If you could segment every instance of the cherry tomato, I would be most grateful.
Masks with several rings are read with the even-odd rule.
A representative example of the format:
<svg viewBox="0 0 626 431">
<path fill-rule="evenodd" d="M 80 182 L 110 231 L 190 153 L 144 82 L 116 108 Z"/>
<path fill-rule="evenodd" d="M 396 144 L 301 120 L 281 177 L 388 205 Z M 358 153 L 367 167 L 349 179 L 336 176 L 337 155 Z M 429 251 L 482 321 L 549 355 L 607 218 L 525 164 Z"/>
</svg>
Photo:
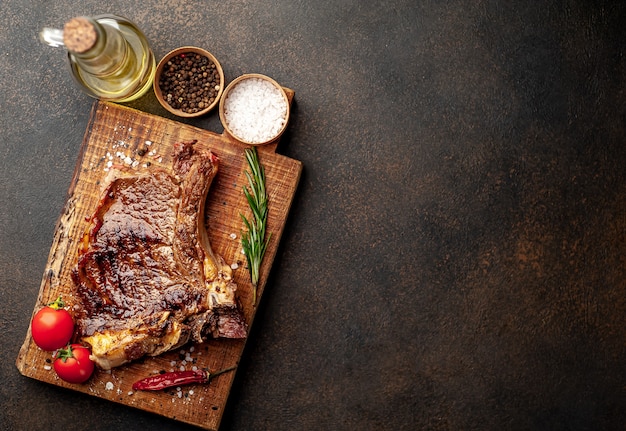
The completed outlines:
<svg viewBox="0 0 626 431">
<path fill-rule="evenodd" d="M 58 350 L 56 358 L 53 364 L 55 371 L 60 378 L 70 383 L 82 383 L 88 380 L 94 371 L 94 364 L 90 358 L 90 350 L 79 344 L 70 344 L 67 348 Z"/>
<path fill-rule="evenodd" d="M 40 348 L 47 351 L 52 351 L 66 346 L 72 337 L 74 329 L 74 323 L 72 317 L 68 311 L 63 308 L 65 304 L 60 296 L 57 300 L 49 304 L 38 311 L 33 318 L 31 324 L 31 331 L 33 339 Z"/>
</svg>

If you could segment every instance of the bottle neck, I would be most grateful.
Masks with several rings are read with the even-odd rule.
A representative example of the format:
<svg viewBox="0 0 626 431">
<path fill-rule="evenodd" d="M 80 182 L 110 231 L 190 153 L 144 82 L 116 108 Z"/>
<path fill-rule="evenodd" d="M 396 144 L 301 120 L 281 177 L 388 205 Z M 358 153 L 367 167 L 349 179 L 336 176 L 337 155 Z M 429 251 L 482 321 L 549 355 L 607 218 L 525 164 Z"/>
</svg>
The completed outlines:
<svg viewBox="0 0 626 431">
<path fill-rule="evenodd" d="M 89 36 L 83 36 L 89 40 L 86 43 L 87 47 L 82 49 L 71 49 L 75 46 L 65 43 L 71 57 L 79 66 L 83 71 L 96 76 L 106 76 L 115 74 L 121 68 L 123 68 L 127 60 L 129 47 L 127 42 L 119 30 L 109 25 L 104 25 L 93 19 L 81 17 L 91 28 Z M 66 26 L 65 32 L 68 31 Z M 89 39 L 93 36 L 93 40 Z"/>
</svg>

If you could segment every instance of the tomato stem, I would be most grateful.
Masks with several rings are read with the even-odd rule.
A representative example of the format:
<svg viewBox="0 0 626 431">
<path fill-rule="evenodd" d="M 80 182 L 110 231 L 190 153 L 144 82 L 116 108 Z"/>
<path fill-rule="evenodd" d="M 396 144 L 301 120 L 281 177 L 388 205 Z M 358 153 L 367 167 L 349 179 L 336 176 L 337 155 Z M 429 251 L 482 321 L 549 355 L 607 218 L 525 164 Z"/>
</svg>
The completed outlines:
<svg viewBox="0 0 626 431">
<path fill-rule="evenodd" d="M 59 349 L 57 350 L 56 357 L 57 359 L 61 359 L 64 363 L 65 362 L 69 359 L 74 357 L 73 353 L 73 349 L 71 345 L 69 343 L 65 348 Z"/>
<path fill-rule="evenodd" d="M 65 307 L 65 303 L 62 298 L 62 296 L 59 296 L 56 300 L 46 305 L 53 309 L 57 310 L 61 309 Z"/>
</svg>

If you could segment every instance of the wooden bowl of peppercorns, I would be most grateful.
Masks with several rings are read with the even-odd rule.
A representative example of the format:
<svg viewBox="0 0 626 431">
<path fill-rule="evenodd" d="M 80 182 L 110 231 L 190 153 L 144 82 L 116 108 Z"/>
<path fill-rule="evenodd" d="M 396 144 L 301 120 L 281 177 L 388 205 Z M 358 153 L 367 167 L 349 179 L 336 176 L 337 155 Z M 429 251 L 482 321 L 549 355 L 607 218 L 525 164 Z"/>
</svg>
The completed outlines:
<svg viewBox="0 0 626 431">
<path fill-rule="evenodd" d="M 162 106 L 171 113 L 181 117 L 196 117 L 206 114 L 217 105 L 223 92 L 225 79 L 222 67 L 216 58 L 209 52 L 201 48 L 189 46 L 184 46 L 171 51 L 161 60 L 157 66 L 153 86 L 156 97 Z"/>
</svg>

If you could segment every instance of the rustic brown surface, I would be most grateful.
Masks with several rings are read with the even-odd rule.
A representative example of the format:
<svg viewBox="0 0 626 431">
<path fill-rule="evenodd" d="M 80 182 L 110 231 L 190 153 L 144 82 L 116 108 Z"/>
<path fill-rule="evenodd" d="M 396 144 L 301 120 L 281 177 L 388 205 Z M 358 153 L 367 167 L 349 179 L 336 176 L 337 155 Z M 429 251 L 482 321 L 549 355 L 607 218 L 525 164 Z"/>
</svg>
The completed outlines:
<svg viewBox="0 0 626 431">
<path fill-rule="evenodd" d="M 228 263 L 238 263 L 239 267 L 233 271 L 247 323 L 251 325 L 256 308 L 252 303 L 252 290 L 244 256 L 241 252 L 240 231 L 245 230 L 240 215 L 249 213 L 242 187 L 247 184 L 245 173 L 248 167 L 243 151 L 245 147 L 225 136 L 110 103 L 95 103 L 87 129 L 64 211 L 58 223 L 35 310 L 62 294 L 70 309 L 75 298 L 70 274 L 76 263 L 78 240 L 89 224 L 87 220 L 97 205 L 109 161 L 123 165 L 127 159 L 138 171 L 158 167 L 171 169 L 171 147 L 176 142 L 197 139 L 198 144 L 209 148 L 220 157 L 219 172 L 211 187 L 207 201 L 206 215 L 210 240 L 215 252 L 223 256 Z M 193 395 L 180 398 L 170 391 L 148 392 L 133 392 L 131 386 L 135 381 L 161 370 L 171 370 L 173 360 L 179 365 L 179 350 L 153 358 L 149 358 L 106 372 L 100 371 L 85 385 L 70 385 L 57 378 L 53 370 L 45 370 L 52 354 L 39 350 L 28 333 L 17 359 L 18 370 L 25 376 L 172 418 L 210 430 L 218 429 L 234 376 L 232 372 L 219 376 L 208 385 L 193 385 Z M 260 159 L 266 170 L 266 182 L 270 203 L 267 229 L 272 234 L 262 266 L 258 295 L 260 300 L 300 176 L 302 167 L 298 161 L 276 154 L 275 147 L 259 147 Z M 244 340 L 211 340 L 194 347 L 195 366 L 213 371 L 229 367 L 239 362 L 245 344 Z M 107 382 L 113 383 L 113 389 L 106 389 Z M 141 150 L 147 148 L 148 152 L 140 157 Z"/>
<path fill-rule="evenodd" d="M 450 1 L 240 1 L 145 0 L 141 2 L 4 0 L 2 5 L 0 106 L 0 302 L 0 431 L 100 431 L 123 430 L 199 431 L 195 426 L 22 376 L 14 365 L 37 297 L 57 219 L 62 210 L 93 101 L 72 84 L 63 50 L 43 46 L 35 35 L 44 26 L 61 26 L 70 17 L 110 11 L 127 15 L 146 32 L 157 59 L 178 46 L 193 45 L 209 49 L 221 61 L 228 82 L 244 73 L 258 72 L 298 91 L 289 125 L 277 152 L 303 163 L 303 174 L 231 390 L 219 431 L 487 431 L 624 430 L 626 415 L 626 49 L 626 4 L 623 0 L 515 2 L 508 0 Z M 128 105 L 156 115 L 173 118 L 150 93 Z M 219 133 L 223 130 L 216 110 L 207 116 L 180 121 Z"/>
</svg>

